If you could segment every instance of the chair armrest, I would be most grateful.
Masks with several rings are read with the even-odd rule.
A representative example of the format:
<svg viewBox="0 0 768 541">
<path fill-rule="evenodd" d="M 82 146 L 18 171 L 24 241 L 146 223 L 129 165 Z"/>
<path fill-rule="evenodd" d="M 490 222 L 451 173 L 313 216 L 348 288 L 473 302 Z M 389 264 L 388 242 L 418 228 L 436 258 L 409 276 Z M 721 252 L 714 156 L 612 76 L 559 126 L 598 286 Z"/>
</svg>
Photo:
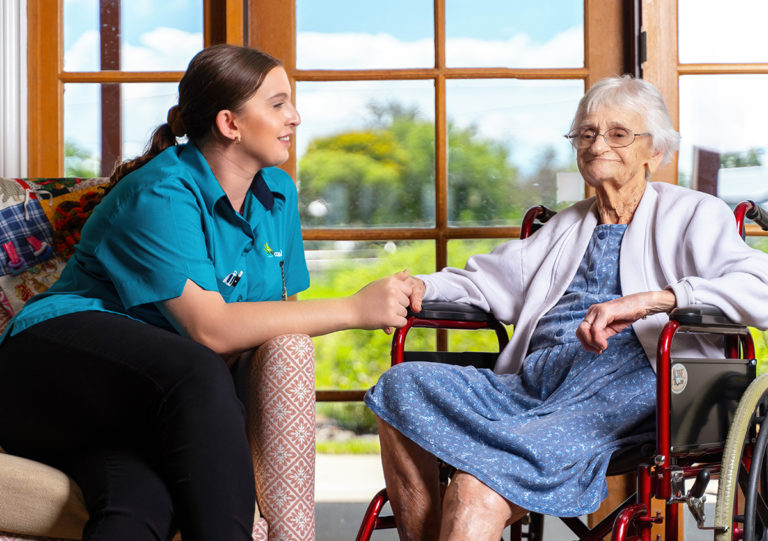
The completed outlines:
<svg viewBox="0 0 768 541">
<path fill-rule="evenodd" d="M 487 322 L 490 323 L 498 321 L 491 314 L 481 309 L 471 305 L 460 303 L 448 302 L 428 301 L 423 303 L 421 312 L 413 312 L 409 310 L 408 316 L 413 316 L 420 319 L 456 321 Z"/>
<path fill-rule="evenodd" d="M 315 393 L 314 352 L 312 340 L 304 334 L 287 334 L 270 339 L 250 355 L 244 354 L 235 368 L 238 391 L 246 410 L 246 432 L 251 449 L 259 510 L 269 525 L 270 539 L 314 539 L 315 518 L 314 511 L 315 447 Z"/>
<path fill-rule="evenodd" d="M 670 319 L 688 327 L 695 327 L 705 329 L 712 327 L 731 329 L 741 329 L 746 326 L 733 322 L 717 306 L 709 305 L 701 305 L 696 307 L 678 308 L 674 309 L 670 314 Z"/>
</svg>

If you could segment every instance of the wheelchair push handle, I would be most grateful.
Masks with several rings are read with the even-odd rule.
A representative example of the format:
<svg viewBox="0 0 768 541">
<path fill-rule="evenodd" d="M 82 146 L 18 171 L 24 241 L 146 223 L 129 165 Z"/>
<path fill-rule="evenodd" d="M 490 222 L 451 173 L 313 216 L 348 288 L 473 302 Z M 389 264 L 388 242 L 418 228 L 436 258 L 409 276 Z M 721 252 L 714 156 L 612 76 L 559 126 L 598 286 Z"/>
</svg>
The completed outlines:
<svg viewBox="0 0 768 541">
<path fill-rule="evenodd" d="M 751 204 L 751 208 L 747 210 L 746 217 L 752 220 L 760 226 L 763 231 L 768 231 L 768 212 L 751 200 L 747 202 Z"/>
</svg>

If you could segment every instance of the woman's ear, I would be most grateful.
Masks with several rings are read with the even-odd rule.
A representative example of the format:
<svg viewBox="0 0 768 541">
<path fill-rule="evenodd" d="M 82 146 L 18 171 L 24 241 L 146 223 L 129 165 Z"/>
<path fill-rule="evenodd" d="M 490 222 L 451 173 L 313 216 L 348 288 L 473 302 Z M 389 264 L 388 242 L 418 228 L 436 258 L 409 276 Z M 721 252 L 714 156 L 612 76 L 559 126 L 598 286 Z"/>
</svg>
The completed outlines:
<svg viewBox="0 0 768 541">
<path fill-rule="evenodd" d="M 646 178 L 650 178 L 661 165 L 663 161 L 664 156 L 664 152 L 659 151 L 649 157 L 646 163 Z"/>
<path fill-rule="evenodd" d="M 219 133 L 226 139 L 233 141 L 237 141 L 240 135 L 240 134 L 236 119 L 231 110 L 222 110 L 217 113 L 215 120 L 216 127 Z"/>
</svg>

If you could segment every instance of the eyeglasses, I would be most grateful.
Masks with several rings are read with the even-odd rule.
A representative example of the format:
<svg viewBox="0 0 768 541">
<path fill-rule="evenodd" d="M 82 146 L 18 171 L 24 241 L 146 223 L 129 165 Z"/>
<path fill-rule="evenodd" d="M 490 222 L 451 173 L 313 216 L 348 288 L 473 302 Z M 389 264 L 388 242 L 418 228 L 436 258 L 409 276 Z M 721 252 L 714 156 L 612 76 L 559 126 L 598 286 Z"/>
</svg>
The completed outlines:
<svg viewBox="0 0 768 541">
<path fill-rule="evenodd" d="M 584 128 L 576 129 L 570 132 L 565 136 L 571 143 L 575 149 L 580 150 L 588 148 L 592 146 L 598 136 L 602 136 L 606 144 L 612 148 L 620 148 L 628 146 L 634 142 L 636 137 L 643 136 L 650 136 L 650 133 L 635 133 L 628 129 L 618 127 L 607 130 L 603 135 L 595 129 L 591 128 Z"/>
</svg>

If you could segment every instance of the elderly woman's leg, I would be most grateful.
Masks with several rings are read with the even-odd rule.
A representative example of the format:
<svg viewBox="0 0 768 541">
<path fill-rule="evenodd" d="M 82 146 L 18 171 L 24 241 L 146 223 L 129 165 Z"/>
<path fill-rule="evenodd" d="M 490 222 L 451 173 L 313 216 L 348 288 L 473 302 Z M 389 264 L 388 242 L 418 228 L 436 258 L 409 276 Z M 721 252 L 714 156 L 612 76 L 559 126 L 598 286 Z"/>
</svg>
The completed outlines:
<svg viewBox="0 0 768 541">
<path fill-rule="evenodd" d="M 401 540 L 406 541 L 424 541 L 437 540 L 439 535 L 441 502 L 439 486 L 439 473 L 437 459 L 432 455 L 404 436 L 390 425 L 378 418 L 378 428 L 382 451 L 382 461 L 387 490 Z"/>
<path fill-rule="evenodd" d="M 515 522 L 525 516 L 526 510 L 509 502 L 475 477 L 459 470 L 453 477 L 445 493 L 443 504 L 442 521 L 439 541 L 498 541 L 501 537 L 504 527 Z"/>
</svg>

